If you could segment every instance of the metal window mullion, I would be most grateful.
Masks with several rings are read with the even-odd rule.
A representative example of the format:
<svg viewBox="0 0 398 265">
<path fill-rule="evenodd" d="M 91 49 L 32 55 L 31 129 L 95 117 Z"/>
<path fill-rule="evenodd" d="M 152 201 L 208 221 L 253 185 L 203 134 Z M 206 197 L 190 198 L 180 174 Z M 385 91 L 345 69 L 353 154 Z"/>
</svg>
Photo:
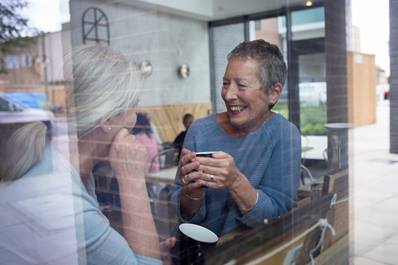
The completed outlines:
<svg viewBox="0 0 398 265">
<path fill-rule="evenodd" d="M 97 17 L 97 9 L 94 9 L 94 13 L 95 29 L 95 37 L 97 43 L 98 41 L 98 26 L 97 22 L 98 24 Z"/>
</svg>

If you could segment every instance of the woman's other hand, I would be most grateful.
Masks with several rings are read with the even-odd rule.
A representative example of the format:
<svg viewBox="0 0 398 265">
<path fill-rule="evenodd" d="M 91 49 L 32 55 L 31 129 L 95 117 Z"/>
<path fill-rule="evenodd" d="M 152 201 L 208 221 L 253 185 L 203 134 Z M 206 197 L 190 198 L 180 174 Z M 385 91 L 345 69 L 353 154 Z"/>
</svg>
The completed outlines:
<svg viewBox="0 0 398 265">
<path fill-rule="evenodd" d="M 198 171 L 200 165 L 198 161 L 196 160 L 196 156 L 195 152 L 193 152 L 185 148 L 183 148 L 181 154 L 181 158 L 179 164 L 179 173 L 181 183 L 187 187 L 189 189 L 197 189 L 201 187 L 201 184 L 196 181 L 199 180 L 201 176 L 201 172 Z"/>
<path fill-rule="evenodd" d="M 173 265 L 170 253 L 171 249 L 175 246 L 176 242 L 176 238 L 175 237 L 172 237 L 168 238 L 160 244 L 161 258 L 163 265 Z"/>
<path fill-rule="evenodd" d="M 130 134 L 126 128 L 122 128 L 115 136 L 111 145 L 109 156 L 110 163 L 113 170 L 115 174 L 117 179 L 123 178 L 123 176 L 131 176 L 143 178 L 145 177 L 145 165 L 147 158 L 146 148 L 136 139 L 134 135 Z"/>
<path fill-rule="evenodd" d="M 227 153 L 223 152 L 214 152 L 211 157 L 198 157 L 197 159 L 200 164 L 199 171 L 203 172 L 200 178 L 202 184 L 207 187 L 219 189 L 224 188 L 231 188 L 238 179 L 240 175 L 240 170 L 236 167 L 235 162 L 233 157 Z"/>
<path fill-rule="evenodd" d="M 202 172 L 199 171 L 200 164 L 197 160 L 196 154 L 185 148 L 183 148 L 181 153 L 182 157 L 179 164 L 179 172 L 180 180 L 183 185 L 183 188 L 181 192 L 181 206 L 182 216 L 185 218 L 190 218 L 199 208 L 201 204 L 203 193 L 203 184 L 201 180 Z"/>
</svg>

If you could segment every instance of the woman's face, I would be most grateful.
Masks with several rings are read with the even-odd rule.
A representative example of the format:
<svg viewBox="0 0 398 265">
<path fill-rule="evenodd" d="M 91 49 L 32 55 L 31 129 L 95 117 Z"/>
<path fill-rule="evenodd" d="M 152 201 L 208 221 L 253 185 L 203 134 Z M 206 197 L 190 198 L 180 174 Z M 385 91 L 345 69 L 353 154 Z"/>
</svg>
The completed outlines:
<svg viewBox="0 0 398 265">
<path fill-rule="evenodd" d="M 131 108 L 126 111 L 120 113 L 107 120 L 105 126 L 107 128 L 111 128 L 111 133 L 107 133 L 111 135 L 111 139 L 120 129 L 125 128 L 129 130 L 133 128 L 135 125 L 137 117 L 136 110 L 135 108 Z"/>
<path fill-rule="evenodd" d="M 113 126 L 117 127 L 130 129 L 134 127 L 136 122 L 137 116 L 136 109 L 134 108 L 129 108 L 128 110 L 121 113 L 120 113 L 112 118 L 112 120 Z"/>
<path fill-rule="evenodd" d="M 224 75 L 221 95 L 226 105 L 228 118 L 232 126 L 240 131 L 249 132 L 254 130 L 260 126 L 266 119 L 269 111 L 269 106 L 271 103 L 275 103 L 280 93 L 272 91 L 267 94 L 262 90 L 261 82 L 258 77 L 259 68 L 257 62 L 251 59 L 232 59 L 228 64 Z"/>
</svg>

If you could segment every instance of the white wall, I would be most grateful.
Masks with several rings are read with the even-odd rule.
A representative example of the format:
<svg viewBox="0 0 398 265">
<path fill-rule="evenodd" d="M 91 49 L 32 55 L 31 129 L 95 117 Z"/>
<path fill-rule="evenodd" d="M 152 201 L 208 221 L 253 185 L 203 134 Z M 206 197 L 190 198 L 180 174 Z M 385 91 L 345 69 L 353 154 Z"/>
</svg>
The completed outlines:
<svg viewBox="0 0 398 265">
<path fill-rule="evenodd" d="M 133 4 L 149 8 L 154 8 L 160 11 L 210 21 L 256 13 L 267 11 L 274 10 L 291 5 L 300 5 L 304 6 L 306 1 L 302 0 L 119 0 L 120 2 Z M 322 0 L 313 0 L 313 2 L 319 2 Z"/>
<path fill-rule="evenodd" d="M 120 3 L 87 0 L 85 1 L 71 0 L 71 21 L 72 45 L 78 45 L 82 43 L 82 36 L 81 21 L 83 12 L 89 7 L 95 6 L 104 11 L 109 20 L 110 26 L 110 46 L 114 49 L 122 52 L 137 63 L 148 59 L 153 65 L 153 74 L 144 81 L 144 88 L 141 98 L 140 105 L 147 105 L 205 103 L 210 102 L 209 51 L 207 22 L 163 12 L 156 9 L 151 9 Z M 191 71 L 190 78 L 183 80 L 177 77 L 177 67 L 183 63 L 188 63 Z"/>
<path fill-rule="evenodd" d="M 203 20 L 208 20 L 212 18 L 214 14 L 213 9 L 213 0 L 120 0 L 124 3 L 128 3 L 140 6 L 146 8 L 156 9 L 156 10 L 177 15 L 181 15 Z"/>
<path fill-rule="evenodd" d="M 266 11 L 274 10 L 291 5 L 303 5 L 307 1 L 301 0 L 240 0 L 213 0 L 213 8 L 214 12 L 213 19 L 220 19 L 238 16 L 253 14 Z M 312 1 L 316 3 L 316 0 Z"/>
<path fill-rule="evenodd" d="M 46 62 L 47 82 L 51 82 L 64 81 L 63 61 L 63 43 L 62 39 L 63 31 L 57 31 L 59 32 L 47 33 L 44 38 L 44 42 L 45 54 L 47 59 Z M 44 48 L 40 45 L 39 49 Z"/>
</svg>

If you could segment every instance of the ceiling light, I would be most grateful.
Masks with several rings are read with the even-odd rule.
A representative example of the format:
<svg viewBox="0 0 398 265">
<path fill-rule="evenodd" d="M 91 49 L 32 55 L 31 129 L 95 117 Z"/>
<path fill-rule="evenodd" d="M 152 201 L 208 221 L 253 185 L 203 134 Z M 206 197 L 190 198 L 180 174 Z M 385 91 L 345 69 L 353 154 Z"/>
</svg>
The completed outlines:
<svg viewBox="0 0 398 265">
<path fill-rule="evenodd" d="M 313 5 L 313 2 L 309 0 L 308 1 L 307 0 L 305 4 L 308 8 L 309 7 Z"/>
</svg>

